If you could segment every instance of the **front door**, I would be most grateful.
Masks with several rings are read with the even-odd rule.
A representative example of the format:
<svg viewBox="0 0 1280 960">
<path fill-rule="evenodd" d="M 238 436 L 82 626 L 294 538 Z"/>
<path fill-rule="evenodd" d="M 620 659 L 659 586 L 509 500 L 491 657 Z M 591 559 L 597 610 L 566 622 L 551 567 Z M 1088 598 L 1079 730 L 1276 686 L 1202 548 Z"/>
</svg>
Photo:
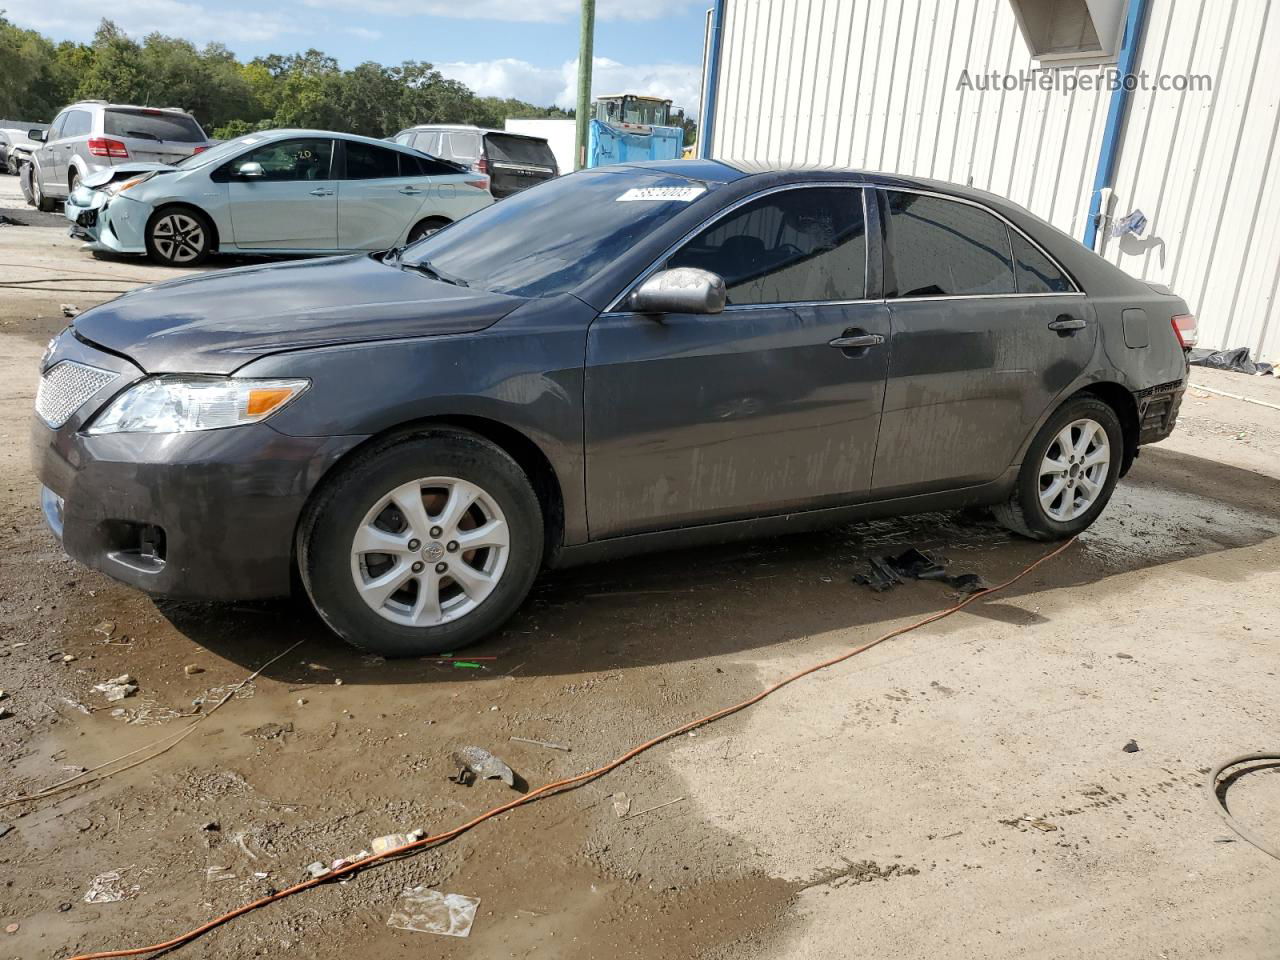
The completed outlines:
<svg viewBox="0 0 1280 960">
<path fill-rule="evenodd" d="M 893 330 L 887 388 L 873 486 L 878 498 L 974 485 L 996 479 L 1011 466 L 1023 441 L 1060 394 L 1078 379 L 1093 356 L 1097 327 L 1091 306 L 1066 275 L 1022 234 L 977 204 L 909 191 L 890 191 L 882 197 L 886 228 L 885 283 Z"/>
<path fill-rule="evenodd" d="M 333 141 L 326 138 L 298 138 L 269 143 L 251 150 L 230 162 L 228 187 L 234 242 L 238 247 L 289 250 L 332 250 L 337 248 L 337 182 L 332 173 Z M 238 172 L 247 163 L 260 164 L 262 176 L 245 176 Z"/>
<path fill-rule="evenodd" d="M 624 312 L 604 314 L 593 323 L 588 335 L 585 389 L 588 519 L 592 539 L 850 502 L 865 497 L 870 486 L 887 366 L 888 310 L 866 299 L 866 236 L 862 190 L 853 186 L 805 186 L 767 193 L 719 217 L 669 258 L 664 267 L 697 266 L 723 276 L 728 289 L 728 306 L 720 315 L 642 315 Z"/>
</svg>

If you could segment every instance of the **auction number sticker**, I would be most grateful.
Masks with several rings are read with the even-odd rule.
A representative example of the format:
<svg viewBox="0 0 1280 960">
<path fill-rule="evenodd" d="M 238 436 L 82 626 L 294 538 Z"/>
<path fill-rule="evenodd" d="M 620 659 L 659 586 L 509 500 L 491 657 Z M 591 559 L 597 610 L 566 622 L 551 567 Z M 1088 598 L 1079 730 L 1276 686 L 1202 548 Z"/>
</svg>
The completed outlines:
<svg viewBox="0 0 1280 960">
<path fill-rule="evenodd" d="M 663 187 L 631 188 L 616 198 L 616 202 L 651 201 L 690 202 L 706 192 L 706 188 L 698 186 L 688 186 L 684 187 Z"/>
</svg>

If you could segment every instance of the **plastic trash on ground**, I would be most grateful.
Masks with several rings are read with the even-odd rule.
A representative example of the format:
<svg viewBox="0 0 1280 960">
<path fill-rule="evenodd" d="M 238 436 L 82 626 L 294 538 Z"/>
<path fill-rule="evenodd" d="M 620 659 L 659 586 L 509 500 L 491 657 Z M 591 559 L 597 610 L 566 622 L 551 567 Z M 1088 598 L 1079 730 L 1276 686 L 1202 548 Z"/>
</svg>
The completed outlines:
<svg viewBox="0 0 1280 960">
<path fill-rule="evenodd" d="M 420 886 L 405 889 L 397 907 L 388 918 L 388 926 L 405 930 L 457 937 L 469 937 L 480 899 L 458 894 L 447 894 Z"/>
<path fill-rule="evenodd" d="M 94 877 L 91 881 L 83 899 L 87 903 L 107 903 L 118 902 L 134 897 L 139 891 L 141 887 L 137 884 L 127 884 L 123 878 L 123 871 L 110 871 Z"/>
<path fill-rule="evenodd" d="M 504 762 L 484 749 L 473 746 L 463 746 L 452 752 L 453 759 L 460 769 L 459 775 L 453 779 L 457 782 L 468 785 L 478 779 L 500 779 L 509 786 L 515 787 L 515 775 L 511 768 Z"/>
</svg>

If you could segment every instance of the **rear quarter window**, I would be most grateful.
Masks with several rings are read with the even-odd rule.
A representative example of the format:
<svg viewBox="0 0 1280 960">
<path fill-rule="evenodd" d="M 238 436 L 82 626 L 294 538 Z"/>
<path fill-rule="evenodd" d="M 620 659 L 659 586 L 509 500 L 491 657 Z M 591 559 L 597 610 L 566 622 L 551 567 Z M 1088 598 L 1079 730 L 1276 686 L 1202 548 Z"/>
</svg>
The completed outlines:
<svg viewBox="0 0 1280 960">
<path fill-rule="evenodd" d="M 197 122 L 191 116 L 155 111 L 139 111 L 108 109 L 104 115 L 104 133 L 110 136 L 188 143 L 200 143 L 207 139 Z"/>
<path fill-rule="evenodd" d="M 521 137 L 490 134 L 485 137 L 489 159 L 502 162 L 523 163 L 554 168 L 556 164 L 553 152 L 545 141 Z"/>
<path fill-rule="evenodd" d="M 1072 282 L 1038 249 L 1017 232 L 1013 232 L 1012 238 L 1017 288 L 1017 292 L 1023 294 L 1072 292 L 1074 288 Z"/>
</svg>

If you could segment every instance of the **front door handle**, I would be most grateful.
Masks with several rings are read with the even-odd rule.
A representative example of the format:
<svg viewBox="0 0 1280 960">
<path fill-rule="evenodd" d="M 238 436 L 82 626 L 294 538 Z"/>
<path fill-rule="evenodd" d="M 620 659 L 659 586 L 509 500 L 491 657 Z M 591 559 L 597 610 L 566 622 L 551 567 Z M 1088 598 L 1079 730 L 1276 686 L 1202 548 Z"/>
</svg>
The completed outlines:
<svg viewBox="0 0 1280 960">
<path fill-rule="evenodd" d="M 842 349 L 858 349 L 881 345 L 884 341 L 884 336 L 877 334 L 857 334 L 838 337 L 828 342 L 830 346 Z"/>
<path fill-rule="evenodd" d="M 1086 321 L 1083 319 L 1064 314 L 1059 316 L 1048 324 L 1048 329 L 1060 332 L 1070 332 L 1084 329 L 1087 325 Z"/>
<path fill-rule="evenodd" d="M 332 189 L 322 188 L 318 188 L 310 192 L 311 196 L 321 197 L 333 195 L 334 191 Z"/>
<path fill-rule="evenodd" d="M 409 195 L 409 196 L 421 194 L 421 193 L 426 192 L 416 187 L 403 187 L 398 192 L 404 195 Z"/>
</svg>

